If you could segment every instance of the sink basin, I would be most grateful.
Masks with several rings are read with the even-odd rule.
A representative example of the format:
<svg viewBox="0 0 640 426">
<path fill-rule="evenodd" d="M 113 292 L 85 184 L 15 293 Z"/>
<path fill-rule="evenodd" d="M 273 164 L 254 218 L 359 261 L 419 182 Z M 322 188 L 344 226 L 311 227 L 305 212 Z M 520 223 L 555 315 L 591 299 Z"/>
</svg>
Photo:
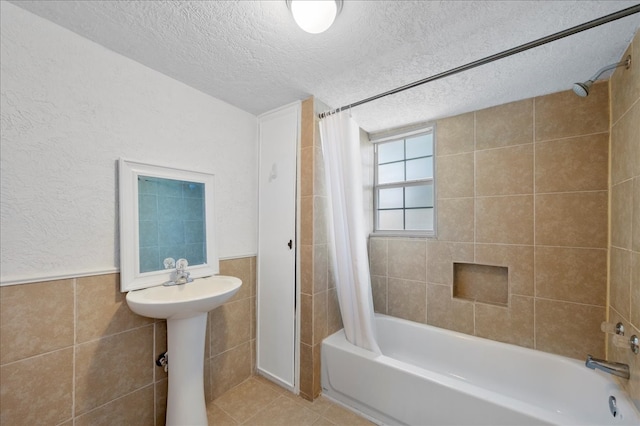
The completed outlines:
<svg viewBox="0 0 640 426">
<path fill-rule="evenodd" d="M 208 277 L 196 279 L 192 282 L 181 285 L 166 286 L 162 285 L 128 292 L 126 299 L 131 310 L 140 315 L 153 318 L 164 319 L 175 318 L 173 319 L 186 318 L 210 311 L 221 305 L 233 296 L 241 286 L 242 281 L 236 277 L 215 275 Z"/>
</svg>

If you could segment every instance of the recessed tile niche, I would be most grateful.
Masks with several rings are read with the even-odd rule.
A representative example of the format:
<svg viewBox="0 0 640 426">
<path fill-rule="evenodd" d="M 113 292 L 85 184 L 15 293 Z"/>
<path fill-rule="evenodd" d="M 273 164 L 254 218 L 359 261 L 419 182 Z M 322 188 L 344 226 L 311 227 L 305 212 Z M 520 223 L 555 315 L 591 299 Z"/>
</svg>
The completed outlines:
<svg viewBox="0 0 640 426">
<path fill-rule="evenodd" d="M 507 267 L 465 263 L 454 263 L 453 297 L 504 306 L 508 306 L 508 269 Z"/>
</svg>

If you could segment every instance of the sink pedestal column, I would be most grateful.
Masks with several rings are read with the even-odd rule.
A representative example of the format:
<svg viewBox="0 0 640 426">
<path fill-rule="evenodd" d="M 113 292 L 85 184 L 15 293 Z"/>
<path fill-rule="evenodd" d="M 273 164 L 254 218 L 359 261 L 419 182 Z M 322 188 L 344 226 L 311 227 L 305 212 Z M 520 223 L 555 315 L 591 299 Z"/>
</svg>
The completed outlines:
<svg viewBox="0 0 640 426">
<path fill-rule="evenodd" d="M 207 321 L 207 313 L 199 313 L 195 316 L 177 319 L 171 318 L 167 319 L 168 356 L 169 363 L 168 372 L 168 392 L 166 426 L 181 426 L 185 425 L 200 426 L 208 426 L 204 388 L 204 379 L 203 375 L 204 363 L 204 350 Z"/>
</svg>

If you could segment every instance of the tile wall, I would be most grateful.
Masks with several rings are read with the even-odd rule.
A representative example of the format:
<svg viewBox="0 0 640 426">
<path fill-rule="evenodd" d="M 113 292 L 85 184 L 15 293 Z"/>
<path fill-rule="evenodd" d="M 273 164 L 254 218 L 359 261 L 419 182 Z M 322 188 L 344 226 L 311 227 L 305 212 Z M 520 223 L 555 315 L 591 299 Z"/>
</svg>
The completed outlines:
<svg viewBox="0 0 640 426">
<path fill-rule="evenodd" d="M 312 401 L 321 394 L 320 373 L 320 343 L 325 337 L 342 328 L 335 284 L 331 278 L 328 251 L 325 213 L 326 203 L 326 193 L 324 181 L 324 171 L 318 124 L 318 113 L 330 109 L 311 96 L 303 102 L 301 112 L 301 144 L 300 159 L 301 175 L 300 179 L 301 209 L 300 244 L 301 292 L 300 369 L 300 396 Z"/>
<path fill-rule="evenodd" d="M 618 68 L 610 79 L 611 101 L 611 125 L 610 220 L 609 260 L 610 264 L 609 281 L 609 321 L 615 323 L 621 320 L 625 327 L 625 336 L 640 335 L 640 67 L 638 61 L 640 57 L 640 31 L 620 60 L 632 54 L 632 65 L 630 69 Z M 629 364 L 631 368 L 631 380 L 622 382 L 628 389 L 636 405 L 640 410 L 640 355 L 635 355 L 628 349 L 616 348 L 609 339 L 608 344 L 608 359 Z"/>
<path fill-rule="evenodd" d="M 13 425 L 107 425 L 120 424 L 163 425 L 166 405 L 167 376 L 161 368 L 155 366 L 155 359 L 166 350 L 166 322 L 141 317 L 131 312 L 119 288 L 119 274 L 105 275 L 0 287 L 0 424 Z M 220 274 L 237 276 L 244 281 L 240 291 L 228 302 L 210 313 L 207 341 L 205 348 L 205 388 L 207 400 L 211 400 L 248 378 L 255 368 L 255 257 L 220 261 Z"/>
<path fill-rule="evenodd" d="M 609 97 L 608 83 L 595 84 L 589 97 L 581 98 L 569 91 L 524 100 L 441 120 L 436 123 L 437 153 L 437 237 L 432 239 L 371 237 L 370 258 L 375 310 L 379 312 L 470 334 L 581 359 L 588 353 L 598 356 L 605 355 L 604 337 L 599 324 L 606 318 L 607 264 Z M 507 306 L 453 297 L 453 266 L 455 262 L 508 267 Z M 505 294 L 487 295 L 487 300 L 504 301 Z"/>
</svg>

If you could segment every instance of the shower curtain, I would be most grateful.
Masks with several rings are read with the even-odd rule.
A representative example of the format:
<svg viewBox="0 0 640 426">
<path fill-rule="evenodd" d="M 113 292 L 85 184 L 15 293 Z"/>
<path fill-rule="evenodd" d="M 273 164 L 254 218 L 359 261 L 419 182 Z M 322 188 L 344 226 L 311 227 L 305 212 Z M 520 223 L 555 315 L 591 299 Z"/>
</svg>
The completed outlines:
<svg viewBox="0 0 640 426">
<path fill-rule="evenodd" d="M 368 256 L 366 243 L 367 239 L 364 222 L 363 188 L 359 139 L 359 127 L 347 112 L 340 112 L 324 118 L 320 121 L 320 134 L 325 167 L 325 174 L 328 199 L 328 232 L 330 257 L 333 262 L 336 286 L 341 313 L 347 340 L 355 345 L 381 354 L 376 338 Z"/>
</svg>

